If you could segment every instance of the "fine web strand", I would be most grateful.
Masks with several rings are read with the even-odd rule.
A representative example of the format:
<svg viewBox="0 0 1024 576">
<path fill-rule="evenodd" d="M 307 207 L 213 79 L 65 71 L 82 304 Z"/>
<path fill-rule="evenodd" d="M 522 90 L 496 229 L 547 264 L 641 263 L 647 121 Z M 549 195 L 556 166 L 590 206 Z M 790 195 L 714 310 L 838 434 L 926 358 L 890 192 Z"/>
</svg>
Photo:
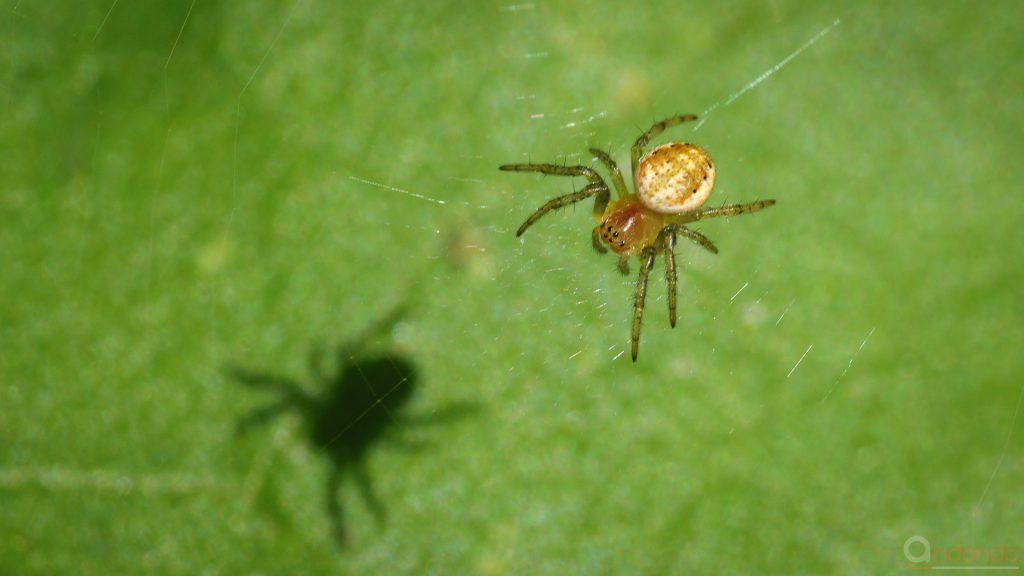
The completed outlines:
<svg viewBox="0 0 1024 576">
<path fill-rule="evenodd" d="M 345 427 L 321 447 L 324 451 L 341 438 L 353 427 L 357 424 L 374 409 L 380 406 L 385 410 L 390 418 L 394 421 L 394 417 L 388 409 L 382 404 L 384 400 L 409 380 L 408 375 L 404 376 L 390 389 L 378 397 L 372 387 L 360 369 L 360 375 L 375 397 L 375 401 L 368 407 L 364 410 Z M 397 368 L 392 361 L 392 366 L 397 372 Z"/>
<path fill-rule="evenodd" d="M 775 323 L 775 326 L 778 326 L 795 302 L 795 300 L 792 300 L 786 307 L 779 317 Z"/>
<path fill-rule="evenodd" d="M 979 513 L 994 480 L 1002 466 L 1009 448 L 1024 399 L 1024 384 L 1022 384 L 1018 397 L 1016 405 L 1002 450 L 995 466 L 974 509 L 975 514 Z"/>
<path fill-rule="evenodd" d="M 854 361 L 859 354 L 865 347 L 868 341 L 875 331 L 875 327 L 873 327 L 861 343 L 859 347 L 851 357 L 847 365 L 836 379 L 827 394 L 822 398 L 821 403 L 824 403 L 834 392 L 837 388 L 840 382 L 845 376 L 854 363 Z"/>
<path fill-rule="evenodd" d="M 79 469 L 60 466 L 51 467 L 11 468 L 0 469 L 0 489 L 38 488 L 53 492 L 70 492 L 74 493 L 89 492 L 128 494 L 132 493 L 147 496 L 174 494 L 180 495 L 231 489 L 231 487 L 212 476 L 170 473 L 164 474 L 135 474 L 105 469 Z"/>
<path fill-rule="evenodd" d="M 296 9 L 301 0 L 294 0 L 275 36 L 238 94 L 236 100 L 232 149 L 231 178 L 229 209 L 221 238 L 222 244 L 226 244 L 230 237 L 237 206 L 238 154 L 238 147 L 243 97 L 257 76 L 270 55 L 272 53 L 289 24 Z M 217 273 L 212 276 L 210 290 L 213 295 L 210 316 L 210 332 L 214 344 L 218 342 L 216 337 L 217 327 L 217 296 L 219 288 Z M 220 355 L 216 350 L 214 355 Z"/>
<path fill-rule="evenodd" d="M 396 192 L 415 198 L 441 205 L 447 204 L 444 200 L 437 199 L 403 189 L 353 176 L 349 176 L 349 179 L 366 184 L 374 186 Z"/>
<path fill-rule="evenodd" d="M 732 302 L 748 287 L 750 283 L 749 282 L 745 282 L 743 286 L 735 293 L 733 295 L 730 299 L 730 302 Z"/>
<path fill-rule="evenodd" d="M 230 236 L 237 205 L 238 157 L 238 148 L 243 98 L 287 28 L 301 0 L 295 0 L 290 7 L 277 32 L 258 63 L 239 92 L 236 98 L 232 147 L 231 174 L 229 209 L 222 233 L 222 243 L 227 241 Z M 243 498 L 250 502 L 254 501 L 258 490 L 266 471 L 271 466 L 271 456 L 276 447 L 271 444 L 250 468 L 243 483 L 242 490 Z M 218 276 L 215 272 L 210 281 L 210 291 L 213 296 L 211 305 L 209 330 L 211 335 L 211 341 L 217 344 L 217 310 Z M 195 2 L 193 2 L 165 64 L 165 71 L 170 61 Z M 279 444 L 281 437 L 275 434 L 274 438 L 275 444 Z M 219 356 L 219 350 L 214 349 L 215 356 Z"/>
<path fill-rule="evenodd" d="M 786 377 L 787 379 L 792 376 L 804 359 L 806 357 L 813 347 L 813 344 L 810 344 L 803 354 L 789 372 Z"/>
<path fill-rule="evenodd" d="M 699 122 L 694 127 L 693 131 L 698 131 L 704 123 L 709 115 L 718 108 L 728 106 L 747 92 L 756 87 L 776 72 L 785 66 L 807 49 L 822 39 L 841 23 L 841 19 L 837 18 L 833 23 L 820 31 L 796 50 L 772 67 L 750 82 L 737 92 L 731 95 L 723 101 L 720 101 L 714 104 L 701 113 Z"/>
<path fill-rule="evenodd" d="M 165 62 L 164 70 L 166 70 L 169 65 L 187 24 L 197 0 L 193 0 L 188 9 L 183 22 L 175 39 L 169 54 Z"/>
<path fill-rule="evenodd" d="M 156 204 L 161 195 L 166 157 L 171 134 L 170 105 L 169 101 L 167 73 L 175 51 L 181 39 L 197 0 L 192 0 L 169 52 L 161 73 L 162 79 L 164 110 L 164 133 L 157 173 L 155 189 L 150 196 L 149 208 L 146 281 L 145 299 L 147 320 L 152 320 L 152 287 L 153 267 L 156 233 Z"/>
<path fill-rule="evenodd" d="M 114 0 L 101 22 L 93 36 L 92 40 L 94 43 L 99 36 L 116 6 L 119 0 Z M 17 10 L 17 4 L 14 9 Z"/>
</svg>

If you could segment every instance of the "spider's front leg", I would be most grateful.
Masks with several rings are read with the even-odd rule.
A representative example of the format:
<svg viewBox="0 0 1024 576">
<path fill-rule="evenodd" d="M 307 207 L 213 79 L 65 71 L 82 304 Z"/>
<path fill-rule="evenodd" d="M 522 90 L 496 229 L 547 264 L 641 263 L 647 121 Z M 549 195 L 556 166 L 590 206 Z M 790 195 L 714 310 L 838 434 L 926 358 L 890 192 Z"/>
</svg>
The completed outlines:
<svg viewBox="0 0 1024 576">
<path fill-rule="evenodd" d="M 642 318 L 645 306 L 648 278 L 656 256 L 656 249 L 652 246 L 648 246 L 642 250 L 639 256 L 641 261 L 640 270 L 637 282 L 634 305 L 634 315 L 632 329 L 632 359 L 634 363 L 637 359 L 640 331 Z"/>
<path fill-rule="evenodd" d="M 593 211 L 595 219 L 600 220 L 610 199 L 610 192 L 607 185 L 597 172 L 587 166 L 564 166 L 552 164 L 510 164 L 499 166 L 500 171 L 536 172 L 552 175 L 579 176 L 585 176 L 590 183 L 581 190 L 549 200 L 530 216 L 517 231 L 516 236 L 520 236 L 533 224 L 548 212 L 585 199 L 591 196 L 596 196 Z M 603 246 L 599 246 L 598 238 L 593 238 L 595 250 L 602 252 Z"/>
<path fill-rule="evenodd" d="M 602 243 L 598 229 L 594 228 L 592 231 L 592 246 L 595 251 L 600 254 L 605 254 L 607 251 L 607 249 Z"/>
<path fill-rule="evenodd" d="M 609 191 L 604 183 L 591 184 L 578 191 L 551 199 L 534 212 L 519 228 L 516 233 L 517 237 L 521 236 L 526 230 L 547 213 L 596 195 L 593 212 L 596 218 L 600 218 L 603 214 L 609 200 Z"/>
<path fill-rule="evenodd" d="M 583 176 L 587 178 L 590 183 L 599 183 L 604 184 L 603 180 L 598 173 L 589 167 L 580 165 L 574 166 L 569 166 L 545 163 L 529 163 L 525 164 L 507 164 L 499 166 L 499 170 L 505 171 L 536 172 L 549 175 L 576 176 Z"/>
<path fill-rule="evenodd" d="M 628 276 L 630 272 L 629 261 L 630 256 L 628 254 L 624 254 L 619 256 L 617 267 L 620 273 L 624 276 Z"/>
</svg>

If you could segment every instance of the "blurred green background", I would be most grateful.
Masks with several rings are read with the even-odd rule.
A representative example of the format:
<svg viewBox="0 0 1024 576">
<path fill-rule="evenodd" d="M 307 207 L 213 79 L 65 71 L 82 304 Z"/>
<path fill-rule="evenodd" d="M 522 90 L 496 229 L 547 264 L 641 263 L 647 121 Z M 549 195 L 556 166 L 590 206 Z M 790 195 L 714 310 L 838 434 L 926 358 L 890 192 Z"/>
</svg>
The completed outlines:
<svg viewBox="0 0 1024 576">
<path fill-rule="evenodd" d="M 907 538 L 923 535 L 934 548 L 1024 546 L 1024 434 L 1017 416 L 1024 377 L 1023 204 L 1024 6 L 1017 2 L 744 2 L 552 3 L 163 1 L 45 3 L 5 0 L 0 5 L 0 109 L 0 574 L 477 573 L 905 573 Z M 590 249 L 590 205 L 547 216 L 518 241 L 513 232 L 532 209 L 581 182 L 496 171 L 498 164 L 531 160 L 592 164 L 587 146 L 606 147 L 627 166 L 629 144 L 651 122 L 676 113 L 703 113 L 716 105 L 699 130 L 683 125 L 659 140 L 696 141 L 714 156 L 719 174 L 712 203 L 778 199 L 768 212 L 698 225 L 722 250 L 717 257 L 680 244 L 680 326 L 668 328 L 661 261 L 655 267 L 638 363 L 627 354 L 634 281 Z M 725 101 L 826 29 L 818 41 L 726 107 Z"/>
</svg>

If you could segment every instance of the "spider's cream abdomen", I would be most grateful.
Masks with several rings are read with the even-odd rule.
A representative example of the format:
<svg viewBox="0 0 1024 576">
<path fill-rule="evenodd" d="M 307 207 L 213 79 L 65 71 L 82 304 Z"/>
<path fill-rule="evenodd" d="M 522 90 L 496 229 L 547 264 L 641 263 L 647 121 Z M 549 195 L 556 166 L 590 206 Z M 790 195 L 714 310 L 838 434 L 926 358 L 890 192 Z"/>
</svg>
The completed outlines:
<svg viewBox="0 0 1024 576">
<path fill-rule="evenodd" d="M 644 206 L 653 211 L 664 214 L 675 214 L 693 211 L 705 203 L 710 195 L 714 184 L 715 170 L 710 157 L 704 150 L 695 145 L 684 143 L 670 143 L 656 147 L 641 158 L 635 176 L 635 188 L 637 197 Z"/>
</svg>

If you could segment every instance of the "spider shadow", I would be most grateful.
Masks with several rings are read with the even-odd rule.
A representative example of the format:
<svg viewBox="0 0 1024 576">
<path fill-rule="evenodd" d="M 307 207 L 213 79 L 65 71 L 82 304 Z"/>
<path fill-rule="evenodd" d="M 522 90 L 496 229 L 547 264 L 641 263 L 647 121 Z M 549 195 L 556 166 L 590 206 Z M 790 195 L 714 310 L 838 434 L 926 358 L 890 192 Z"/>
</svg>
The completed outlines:
<svg viewBox="0 0 1024 576">
<path fill-rule="evenodd" d="M 410 441 L 402 436 L 406 431 L 423 426 L 449 423 L 470 416 L 478 410 L 475 404 L 453 403 L 423 415 L 407 415 L 407 409 L 419 386 L 418 369 L 409 357 L 394 353 L 364 353 L 358 345 L 345 344 L 337 348 L 332 370 L 325 369 L 325 356 L 323 347 L 314 347 L 308 359 L 312 382 L 309 387 L 289 378 L 232 367 L 228 368 L 229 376 L 245 387 L 272 397 L 273 401 L 242 418 L 238 423 L 238 433 L 244 434 L 289 412 L 299 414 L 310 446 L 323 456 L 328 465 L 325 506 L 336 541 L 344 547 L 349 538 L 339 491 L 347 480 L 353 481 L 364 503 L 381 526 L 387 522 L 387 508 L 374 487 L 367 467 L 367 456 L 379 446 L 386 444 L 417 452 L 428 445 Z M 386 320 L 382 327 L 392 327 L 400 318 L 401 312 Z"/>
</svg>

